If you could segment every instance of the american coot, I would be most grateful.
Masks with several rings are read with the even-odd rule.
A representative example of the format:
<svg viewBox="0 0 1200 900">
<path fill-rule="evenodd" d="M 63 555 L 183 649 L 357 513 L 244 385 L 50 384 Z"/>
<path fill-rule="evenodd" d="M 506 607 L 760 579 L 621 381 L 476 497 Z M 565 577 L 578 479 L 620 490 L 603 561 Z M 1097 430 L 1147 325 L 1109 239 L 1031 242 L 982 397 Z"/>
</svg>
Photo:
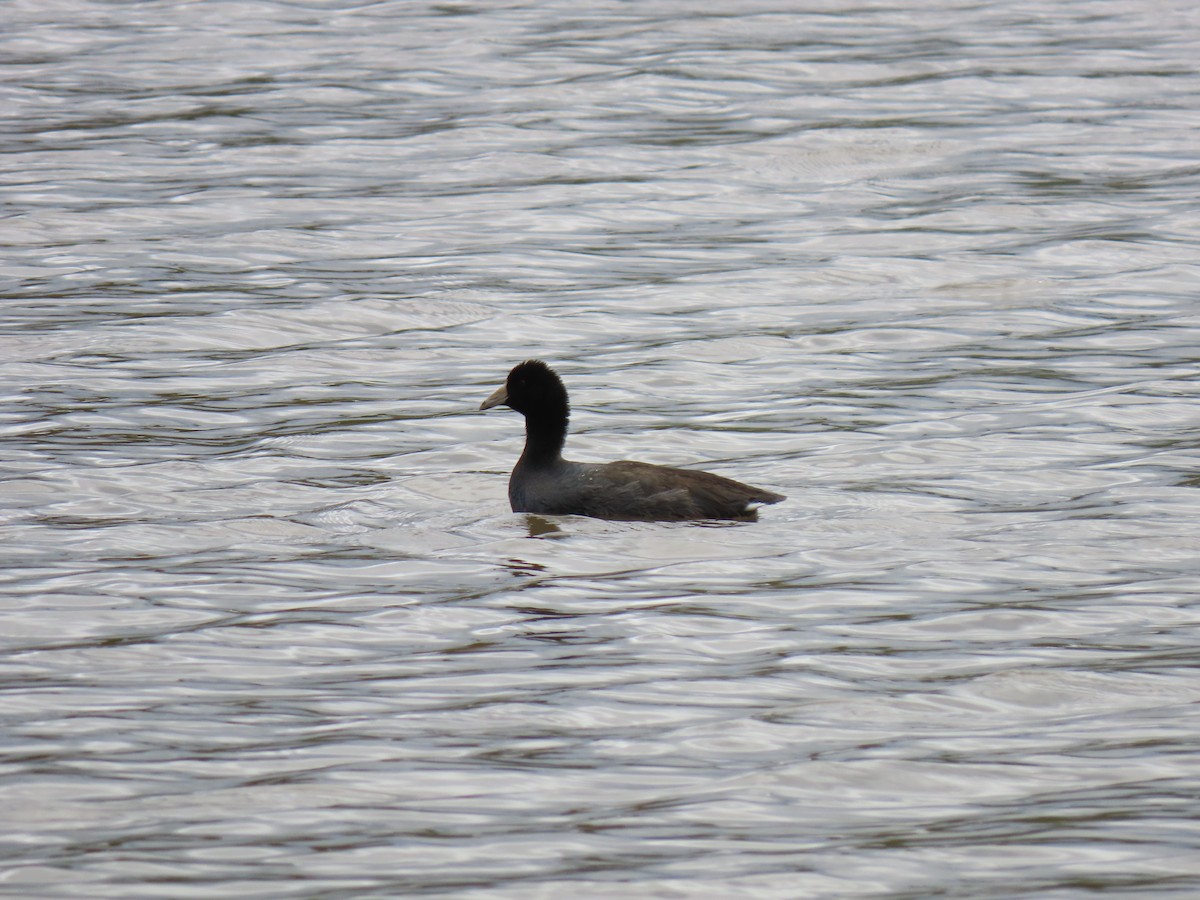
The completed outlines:
<svg viewBox="0 0 1200 900">
<path fill-rule="evenodd" d="M 504 404 L 526 416 L 526 444 L 509 480 L 509 497 L 513 511 L 555 515 L 579 515 L 618 520 L 755 519 L 754 504 L 772 504 L 784 500 L 785 496 L 708 473 L 627 461 L 596 464 L 569 462 L 561 456 L 567 432 L 569 413 L 568 394 L 558 375 L 541 360 L 530 360 L 514 366 L 503 385 L 481 404 L 481 411 Z"/>
</svg>

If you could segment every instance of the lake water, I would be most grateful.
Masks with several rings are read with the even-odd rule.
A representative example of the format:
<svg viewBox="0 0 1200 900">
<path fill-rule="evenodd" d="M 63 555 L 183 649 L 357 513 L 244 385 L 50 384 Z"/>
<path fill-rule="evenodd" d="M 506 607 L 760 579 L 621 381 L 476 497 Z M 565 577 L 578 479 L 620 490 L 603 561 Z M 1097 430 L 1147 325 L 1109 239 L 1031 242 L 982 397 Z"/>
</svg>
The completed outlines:
<svg viewBox="0 0 1200 900">
<path fill-rule="evenodd" d="M 0 386 L 0 895 L 27 898 L 908 898 L 1200 896 L 1200 153 L 1200 12 L 1189 2 L 595 2 L 21 2 L 5 4 L 0 171 Z M 693 465 L 789 495 L 754 523 L 620 523 L 511 514 L 505 484 L 523 440 L 518 414 L 477 408 L 516 362 L 534 355 L 557 366 L 573 395 L 571 458 Z"/>
</svg>

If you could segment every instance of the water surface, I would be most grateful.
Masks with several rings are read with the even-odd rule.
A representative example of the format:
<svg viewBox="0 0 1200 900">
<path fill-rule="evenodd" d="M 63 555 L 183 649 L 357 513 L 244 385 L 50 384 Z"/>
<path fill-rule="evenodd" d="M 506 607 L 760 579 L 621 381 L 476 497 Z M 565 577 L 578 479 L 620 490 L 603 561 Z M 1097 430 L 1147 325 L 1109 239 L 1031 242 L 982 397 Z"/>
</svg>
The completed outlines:
<svg viewBox="0 0 1200 900">
<path fill-rule="evenodd" d="M 1194 896 L 1200 889 L 1200 678 L 1195 667 L 1200 579 L 1200 322 L 1195 299 L 1199 22 L 1187 3 L 971 4 L 615 3 L 103 3 L 11 4 L 3 33 L 0 402 L 0 805 L 5 811 L 0 893 L 21 897 L 936 897 Z M 572 458 L 694 465 L 790 495 L 752 524 L 651 524 L 512 515 L 504 487 L 523 440 L 517 414 L 476 409 L 515 362 L 536 354 L 559 368 L 573 394 Z"/>
</svg>

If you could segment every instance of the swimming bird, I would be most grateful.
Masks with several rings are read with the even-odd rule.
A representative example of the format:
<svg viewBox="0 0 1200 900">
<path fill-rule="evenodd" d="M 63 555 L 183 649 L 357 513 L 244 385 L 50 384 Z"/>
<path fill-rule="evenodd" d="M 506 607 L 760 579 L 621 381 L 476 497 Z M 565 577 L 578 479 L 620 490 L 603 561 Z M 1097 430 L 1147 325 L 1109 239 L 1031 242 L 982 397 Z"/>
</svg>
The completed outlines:
<svg viewBox="0 0 1200 900">
<path fill-rule="evenodd" d="M 533 359 L 518 364 L 510 371 L 505 384 L 480 404 L 483 411 L 503 404 L 525 415 L 526 445 L 509 479 L 509 499 L 513 511 L 553 515 L 581 515 L 604 519 L 658 521 L 704 519 L 755 520 L 757 504 L 773 504 L 786 499 L 783 495 L 708 473 L 625 460 L 600 464 L 571 462 L 562 457 L 569 421 L 568 393 L 559 376 L 544 361 Z"/>
</svg>

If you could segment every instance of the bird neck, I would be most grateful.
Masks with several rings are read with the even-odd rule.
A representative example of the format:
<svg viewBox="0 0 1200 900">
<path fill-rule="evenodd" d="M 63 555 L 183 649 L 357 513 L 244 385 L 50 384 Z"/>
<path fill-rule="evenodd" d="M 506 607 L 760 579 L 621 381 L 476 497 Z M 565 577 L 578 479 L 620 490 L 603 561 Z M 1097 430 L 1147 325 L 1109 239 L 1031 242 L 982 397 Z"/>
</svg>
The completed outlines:
<svg viewBox="0 0 1200 900">
<path fill-rule="evenodd" d="M 565 410 L 546 412 L 526 416 L 526 444 L 521 459 L 528 464 L 539 465 L 554 463 L 560 460 L 567 433 L 569 413 Z"/>
</svg>

